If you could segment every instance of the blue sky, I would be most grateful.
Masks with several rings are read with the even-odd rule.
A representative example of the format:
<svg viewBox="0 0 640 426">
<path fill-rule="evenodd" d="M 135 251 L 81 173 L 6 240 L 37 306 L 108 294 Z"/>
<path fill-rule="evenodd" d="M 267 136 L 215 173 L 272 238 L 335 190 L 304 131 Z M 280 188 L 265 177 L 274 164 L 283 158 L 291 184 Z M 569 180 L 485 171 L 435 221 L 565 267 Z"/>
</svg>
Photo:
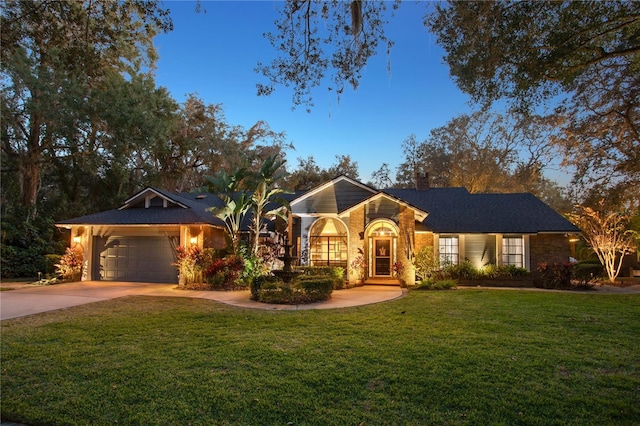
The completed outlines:
<svg viewBox="0 0 640 426">
<path fill-rule="evenodd" d="M 156 80 L 158 85 L 166 87 L 177 101 L 182 102 L 188 94 L 195 93 L 207 103 L 222 104 L 228 124 L 248 128 L 258 121 L 265 120 L 274 131 L 284 131 L 297 150 L 288 152 L 289 168 L 297 166 L 297 157 L 313 156 L 317 164 L 325 168 L 335 163 L 335 155 L 349 155 L 358 163 L 361 180 L 366 182 L 383 163 L 388 163 L 395 177 L 396 166 L 402 161 L 401 144 L 412 133 L 420 140 L 427 138 L 431 129 L 442 126 L 457 115 L 470 112 L 469 97 L 456 88 L 442 59 L 443 52 L 422 24 L 429 3 L 404 2 L 400 7 L 386 32 L 395 44 L 388 59 L 384 51 L 368 63 L 357 91 L 347 86 L 339 101 L 324 88 L 317 88 L 313 94 L 315 106 L 310 114 L 302 106 L 292 111 L 292 92 L 284 87 L 278 87 L 272 95 L 265 97 L 256 96 L 256 83 L 265 81 L 254 70 L 258 62 L 269 63 L 275 52 L 262 34 L 273 30 L 279 3 L 267 1 L 203 2 L 206 13 L 194 13 L 195 3 L 188 1 L 165 1 L 174 22 L 174 32 L 156 37 L 155 43 L 160 57 L 157 65 Z M 387 59 L 391 60 L 391 73 L 387 69 Z"/>
</svg>

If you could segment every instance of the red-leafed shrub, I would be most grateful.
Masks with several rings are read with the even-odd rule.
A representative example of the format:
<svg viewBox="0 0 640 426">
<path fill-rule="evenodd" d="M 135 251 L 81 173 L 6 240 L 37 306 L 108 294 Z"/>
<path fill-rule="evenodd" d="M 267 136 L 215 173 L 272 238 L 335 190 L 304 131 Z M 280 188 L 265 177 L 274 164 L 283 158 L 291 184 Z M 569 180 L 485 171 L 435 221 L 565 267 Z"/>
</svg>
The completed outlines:
<svg viewBox="0 0 640 426">
<path fill-rule="evenodd" d="M 244 261 L 242 257 L 235 255 L 230 255 L 226 257 L 212 260 L 204 272 L 204 280 L 213 288 L 231 289 L 240 286 L 239 280 L 242 274 L 244 267 Z"/>
</svg>

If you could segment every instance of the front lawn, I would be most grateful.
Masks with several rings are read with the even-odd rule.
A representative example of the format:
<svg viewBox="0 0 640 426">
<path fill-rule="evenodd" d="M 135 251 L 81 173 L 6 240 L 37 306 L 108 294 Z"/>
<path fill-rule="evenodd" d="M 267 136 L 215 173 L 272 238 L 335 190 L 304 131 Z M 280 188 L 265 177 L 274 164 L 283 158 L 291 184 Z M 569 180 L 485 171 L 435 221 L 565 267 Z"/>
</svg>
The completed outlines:
<svg viewBox="0 0 640 426">
<path fill-rule="evenodd" d="M 631 425 L 640 423 L 640 295 L 603 295 L 484 290 L 464 290 L 447 292 L 410 292 L 406 298 L 380 304 L 339 310 L 279 311 L 239 309 L 200 299 L 129 297 L 1 322 L 2 419 L 20 421 L 31 425 L 114 424 L 210 425 L 215 424 L 274 425 L 333 425 L 518 424 Z"/>
</svg>

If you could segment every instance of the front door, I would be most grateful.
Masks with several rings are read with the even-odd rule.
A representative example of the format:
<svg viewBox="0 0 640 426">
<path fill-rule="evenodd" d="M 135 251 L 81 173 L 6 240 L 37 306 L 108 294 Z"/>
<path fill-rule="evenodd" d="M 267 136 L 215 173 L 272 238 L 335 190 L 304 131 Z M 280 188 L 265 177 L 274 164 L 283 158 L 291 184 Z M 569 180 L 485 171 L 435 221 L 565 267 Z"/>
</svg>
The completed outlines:
<svg viewBox="0 0 640 426">
<path fill-rule="evenodd" d="M 373 256 L 374 266 L 374 276 L 379 277 L 391 277 L 391 271 L 392 247 L 392 238 L 374 238 L 373 244 L 374 252 Z"/>
</svg>

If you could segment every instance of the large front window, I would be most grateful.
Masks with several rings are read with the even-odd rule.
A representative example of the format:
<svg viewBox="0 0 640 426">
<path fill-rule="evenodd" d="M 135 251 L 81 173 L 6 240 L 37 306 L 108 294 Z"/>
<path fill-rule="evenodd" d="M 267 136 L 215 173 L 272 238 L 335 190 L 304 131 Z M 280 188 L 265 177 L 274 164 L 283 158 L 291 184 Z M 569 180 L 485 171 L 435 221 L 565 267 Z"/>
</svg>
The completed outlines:
<svg viewBox="0 0 640 426">
<path fill-rule="evenodd" d="M 457 265 L 459 261 L 459 242 L 457 236 L 441 236 L 439 239 L 439 256 L 440 264 L 444 266 L 449 265 Z"/>
<path fill-rule="evenodd" d="M 330 218 L 324 218 L 315 222 L 311 228 L 310 237 L 310 262 L 311 266 L 337 266 L 347 268 L 348 249 L 346 228 L 342 222 L 336 219 Z"/>
<path fill-rule="evenodd" d="M 523 241 L 522 237 L 504 236 L 502 242 L 503 240 L 502 249 L 502 265 L 512 265 L 518 267 L 523 267 L 523 256 L 524 252 Z"/>
</svg>

